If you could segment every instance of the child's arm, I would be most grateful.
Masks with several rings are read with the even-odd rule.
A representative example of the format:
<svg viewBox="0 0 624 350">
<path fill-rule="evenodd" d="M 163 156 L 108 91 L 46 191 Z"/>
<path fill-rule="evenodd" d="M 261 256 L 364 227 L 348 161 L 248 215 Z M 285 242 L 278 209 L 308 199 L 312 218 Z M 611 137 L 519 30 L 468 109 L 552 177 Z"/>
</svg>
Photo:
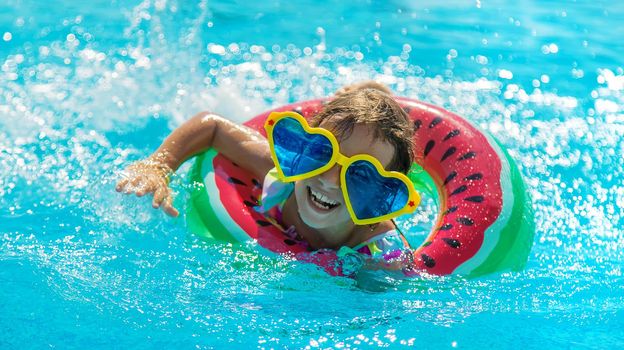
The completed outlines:
<svg viewBox="0 0 624 350">
<path fill-rule="evenodd" d="M 117 183 L 116 190 L 128 194 L 136 193 L 137 197 L 152 193 L 154 197 L 152 205 L 155 209 L 160 207 L 171 216 L 176 216 L 180 213 L 173 207 L 171 191 L 168 185 L 168 176 L 177 170 L 180 165 L 189 158 L 210 148 L 214 148 L 234 162 L 244 167 L 258 178 L 263 178 L 273 166 L 267 141 L 263 136 L 254 130 L 234 123 L 217 115 L 206 112 L 202 112 L 193 117 L 171 133 L 152 155 L 145 159 L 132 164 L 125 170 L 124 178 Z"/>
</svg>

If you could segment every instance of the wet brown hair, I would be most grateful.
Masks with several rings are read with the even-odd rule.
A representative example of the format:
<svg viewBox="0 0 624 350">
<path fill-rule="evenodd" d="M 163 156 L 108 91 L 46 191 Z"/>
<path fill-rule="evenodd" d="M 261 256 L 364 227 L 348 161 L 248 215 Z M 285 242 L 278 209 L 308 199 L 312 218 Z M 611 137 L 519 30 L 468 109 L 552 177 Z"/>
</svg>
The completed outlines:
<svg viewBox="0 0 624 350">
<path fill-rule="evenodd" d="M 407 174 L 412 164 L 414 156 L 413 145 L 413 130 L 408 116 L 392 96 L 382 89 L 366 87 L 342 93 L 325 105 L 322 111 L 311 119 L 311 126 L 317 126 L 326 121 L 331 122 L 331 130 L 340 141 L 351 134 L 355 125 L 362 124 L 372 126 L 374 131 L 373 140 L 381 140 L 390 143 L 396 152 L 386 170 L 398 171 Z"/>
</svg>

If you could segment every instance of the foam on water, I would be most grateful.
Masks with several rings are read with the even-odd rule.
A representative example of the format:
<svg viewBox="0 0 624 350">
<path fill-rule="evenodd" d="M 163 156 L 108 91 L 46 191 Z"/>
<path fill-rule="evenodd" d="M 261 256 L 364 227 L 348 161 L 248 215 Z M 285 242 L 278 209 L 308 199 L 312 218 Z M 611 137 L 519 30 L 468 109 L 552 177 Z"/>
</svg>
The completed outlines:
<svg viewBox="0 0 624 350">
<path fill-rule="evenodd" d="M 456 37 L 445 37 L 432 51 L 448 50 L 437 66 L 421 57 L 424 49 L 404 36 L 394 37 L 382 31 L 404 17 L 390 14 L 358 45 L 328 45 L 340 27 L 328 25 L 310 32 L 305 40 L 293 34 L 291 43 L 266 45 L 270 38 L 227 41 L 227 31 L 210 32 L 210 23 L 224 23 L 239 10 L 202 1 L 195 8 L 178 2 L 146 1 L 127 6 L 126 18 L 113 16 L 108 24 L 93 20 L 99 10 L 75 9 L 85 16 L 24 16 L 19 4 L 4 5 L 15 14 L 0 57 L 0 278 L 1 345 L 72 346 L 124 347 L 189 346 L 222 347 L 231 342 L 262 347 L 360 347 L 425 345 L 437 347 L 482 345 L 548 347 L 621 345 L 624 302 L 622 211 L 624 204 L 624 70 L 610 59 L 613 48 L 603 41 L 599 63 L 585 63 L 580 52 L 577 66 L 563 73 L 495 58 L 504 42 L 469 57 L 443 43 L 457 43 Z M 183 219 L 173 220 L 150 208 L 149 200 L 118 196 L 113 187 L 120 170 L 131 161 L 147 156 L 171 130 L 200 110 L 211 110 L 240 122 L 260 112 L 286 103 L 328 95 L 345 84 L 365 79 L 378 79 L 390 85 L 399 94 L 437 104 L 467 117 L 498 138 L 520 165 L 534 203 L 537 228 L 535 244 L 526 271 L 469 280 L 453 277 L 399 281 L 387 276 L 371 276 L 385 292 L 372 294 L 370 282 L 329 277 L 312 266 L 281 257 L 264 256 L 253 244 L 243 247 L 199 240 L 187 232 Z M 401 7 L 433 27 L 449 7 Z M 535 44 L 544 56 L 564 55 L 566 33 Z M 184 166 L 172 183 L 178 208 L 183 208 L 189 192 Z M 536 30 L 553 29 L 539 17 L 525 13 L 517 20 Z M 403 225 L 427 230 L 433 207 Z M 266 7 L 239 13 L 241 23 L 273 9 Z M 470 23 L 459 23 L 459 35 L 469 36 Z M 394 54 L 383 51 L 394 44 Z M 374 33 L 387 44 L 375 42 Z M 513 31 L 500 34 L 513 39 Z M 31 30 L 33 38 L 22 39 Z"/>
</svg>

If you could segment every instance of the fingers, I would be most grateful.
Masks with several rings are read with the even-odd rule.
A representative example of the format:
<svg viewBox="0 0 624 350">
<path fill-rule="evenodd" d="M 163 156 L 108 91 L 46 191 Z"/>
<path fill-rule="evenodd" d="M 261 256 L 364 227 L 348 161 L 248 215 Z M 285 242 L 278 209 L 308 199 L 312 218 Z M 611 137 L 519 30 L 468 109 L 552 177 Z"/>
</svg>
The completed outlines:
<svg viewBox="0 0 624 350">
<path fill-rule="evenodd" d="M 179 214 L 178 210 L 174 208 L 172 204 L 173 200 L 170 189 L 168 185 L 167 177 L 169 173 L 162 167 L 154 165 L 150 163 L 145 163 L 137 162 L 126 169 L 123 174 L 123 178 L 118 181 L 115 187 L 115 191 L 127 194 L 135 193 L 137 197 L 141 197 L 153 192 L 152 208 L 162 208 L 165 213 L 176 218 Z"/>
<path fill-rule="evenodd" d="M 139 182 L 139 180 L 135 178 L 134 179 L 130 178 L 125 178 L 121 180 L 120 180 L 116 186 L 116 191 L 121 193 L 128 194 L 132 194 L 136 189 Z"/>
<path fill-rule="evenodd" d="M 116 185 L 115 190 L 118 192 L 122 192 L 124 189 L 129 180 L 126 178 L 122 178 L 124 179 L 119 180 L 117 184 Z"/>
<path fill-rule="evenodd" d="M 117 192 L 121 192 L 125 194 L 130 194 L 135 193 L 139 197 L 141 197 L 148 193 L 154 192 L 156 187 L 156 183 L 160 179 L 154 179 L 149 176 L 142 174 L 137 174 L 137 175 L 126 177 L 120 180 L 117 184 L 115 188 Z"/>
<path fill-rule="evenodd" d="M 137 192 L 139 185 L 141 185 L 143 180 L 141 175 L 136 176 L 132 177 L 127 177 L 119 181 L 118 186 L 117 184 L 116 189 L 118 192 L 122 192 L 125 194 L 131 194 L 135 192 Z"/>
<path fill-rule="evenodd" d="M 173 207 L 172 202 L 173 199 L 172 196 L 167 196 L 163 202 L 162 207 L 166 214 L 173 217 L 177 217 L 179 214 L 178 210 Z"/>
<path fill-rule="evenodd" d="M 159 208 L 166 197 L 169 196 L 169 188 L 165 186 L 165 187 L 160 186 L 162 187 L 157 188 L 155 192 L 154 193 L 154 197 L 152 203 L 152 207 L 156 209 L 157 208 Z"/>
<path fill-rule="evenodd" d="M 141 197 L 148 193 L 156 192 L 154 191 L 158 188 L 157 187 L 153 182 L 149 181 L 150 182 L 144 182 L 138 185 L 136 190 L 135 192 L 138 197 Z"/>
<path fill-rule="evenodd" d="M 172 204 L 173 198 L 171 194 L 171 190 L 166 186 L 156 189 L 154 194 L 154 198 L 152 204 L 153 208 L 157 208 L 161 207 L 164 212 L 170 216 L 177 217 L 179 214 L 178 210 L 174 208 Z"/>
</svg>

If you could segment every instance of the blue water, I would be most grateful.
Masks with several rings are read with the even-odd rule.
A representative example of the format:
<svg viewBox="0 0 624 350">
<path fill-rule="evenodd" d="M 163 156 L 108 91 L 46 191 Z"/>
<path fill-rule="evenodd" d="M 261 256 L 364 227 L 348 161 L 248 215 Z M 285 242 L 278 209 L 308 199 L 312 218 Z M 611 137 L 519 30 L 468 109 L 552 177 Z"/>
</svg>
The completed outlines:
<svg viewBox="0 0 624 350">
<path fill-rule="evenodd" d="M 624 348 L 624 232 L 624 164 L 624 64 L 620 55 L 624 52 L 624 4 L 610 1 L 325 1 L 281 1 L 252 5 L 241 2 L 137 1 L 46 2 L 31 0 L 3 0 L 0 11 L 0 348 L 317 348 L 419 347 L 424 348 Z M 390 85 L 396 93 L 434 103 L 465 116 L 497 137 L 519 163 L 534 202 L 537 232 L 526 270 L 467 280 L 455 276 L 429 280 L 387 281 L 382 293 L 349 279 L 329 277 L 312 266 L 263 254 L 253 245 L 242 247 L 200 241 L 188 233 L 183 220 L 173 220 L 150 208 L 149 200 L 121 196 L 112 190 L 120 168 L 149 154 L 171 130 L 198 111 L 211 110 L 240 122 L 264 110 L 289 102 L 329 95 L 342 85 L 364 79 L 378 79 Z M 178 207 L 183 210 L 189 191 L 185 176 L 189 163 L 172 182 Z M 414 219 L 415 226 L 428 228 L 425 213 Z"/>
</svg>

